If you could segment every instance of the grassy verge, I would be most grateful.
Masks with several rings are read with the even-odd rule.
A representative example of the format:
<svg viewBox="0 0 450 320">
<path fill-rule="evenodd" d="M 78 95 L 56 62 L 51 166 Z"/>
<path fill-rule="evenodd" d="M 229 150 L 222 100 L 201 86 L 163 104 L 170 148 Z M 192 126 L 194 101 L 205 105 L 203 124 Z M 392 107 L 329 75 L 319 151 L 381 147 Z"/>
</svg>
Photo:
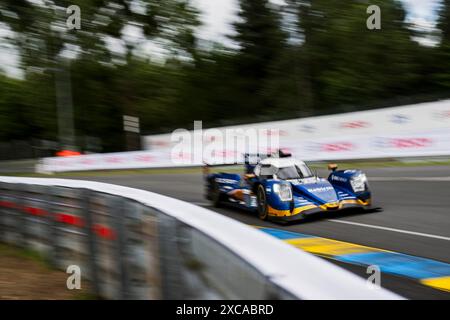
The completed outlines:
<svg viewBox="0 0 450 320">
<path fill-rule="evenodd" d="M 14 247 L 0 243 L 0 256 L 7 256 L 21 259 L 25 259 L 33 262 L 38 264 L 43 267 L 49 270 L 52 269 L 52 268 L 48 260 L 37 252 L 31 250 Z"/>
<path fill-rule="evenodd" d="M 68 172 L 52 174 L 24 173 L 14 173 L 0 174 L 0 175 L 11 176 L 38 177 L 50 177 L 54 178 L 75 177 L 105 176 L 134 175 L 163 174 L 198 174 L 202 172 L 202 168 L 198 167 L 191 167 L 187 168 L 159 168 L 137 169 L 100 170 L 94 171 L 88 171 Z M 435 159 L 396 159 L 378 160 L 356 161 L 333 161 L 333 163 L 337 163 L 340 168 L 374 168 L 397 167 L 410 167 L 433 166 L 450 166 L 450 159 L 437 158 Z M 212 167 L 210 172 L 218 172 L 222 170 L 229 172 L 242 172 L 242 166 L 238 165 L 236 166 Z M 307 162 L 313 169 L 325 169 L 329 162 L 323 161 L 318 162 Z"/>
<path fill-rule="evenodd" d="M 450 159 L 439 159 L 431 160 L 433 159 L 419 160 L 415 160 L 411 159 L 407 160 L 402 160 L 388 160 L 378 161 L 374 160 L 370 161 L 335 161 L 332 163 L 336 163 L 342 168 L 352 167 L 363 168 L 372 168 L 395 167 L 413 167 L 436 166 L 450 166 Z M 314 168 L 325 168 L 329 162 L 314 162 L 309 165 Z"/>
<path fill-rule="evenodd" d="M 154 174 L 179 174 L 200 173 L 202 168 L 195 167 L 193 168 L 165 168 L 131 169 L 105 170 L 83 171 L 66 172 L 51 174 L 29 173 L 12 173 L 0 174 L 0 175 L 9 176 L 38 177 L 49 177 L 53 178 L 74 177 L 104 176 L 121 175 L 131 175 Z"/>
<path fill-rule="evenodd" d="M 86 280 L 82 280 L 82 286 L 81 290 L 68 290 L 66 284 L 68 274 L 62 271 L 54 269 L 46 259 L 36 252 L 0 243 L 0 300 L 6 299 L 11 300 L 78 300 L 95 299 L 96 297 L 90 293 L 89 284 Z"/>
</svg>

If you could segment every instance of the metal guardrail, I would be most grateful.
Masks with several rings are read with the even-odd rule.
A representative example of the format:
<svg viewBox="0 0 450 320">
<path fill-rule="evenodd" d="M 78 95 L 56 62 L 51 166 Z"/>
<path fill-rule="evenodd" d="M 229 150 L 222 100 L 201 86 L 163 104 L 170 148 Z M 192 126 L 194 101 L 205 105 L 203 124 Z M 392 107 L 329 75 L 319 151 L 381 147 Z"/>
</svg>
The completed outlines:
<svg viewBox="0 0 450 320">
<path fill-rule="evenodd" d="M 66 270 L 69 265 L 78 265 L 82 271 L 82 277 L 89 279 L 96 294 L 107 299 L 395 299 L 401 298 L 383 289 L 368 286 L 365 281 L 329 263 L 294 248 L 253 228 L 205 209 L 177 200 L 145 191 L 101 183 L 74 180 L 0 177 L 0 241 L 10 244 L 34 250 L 46 257 L 57 269 Z"/>
</svg>

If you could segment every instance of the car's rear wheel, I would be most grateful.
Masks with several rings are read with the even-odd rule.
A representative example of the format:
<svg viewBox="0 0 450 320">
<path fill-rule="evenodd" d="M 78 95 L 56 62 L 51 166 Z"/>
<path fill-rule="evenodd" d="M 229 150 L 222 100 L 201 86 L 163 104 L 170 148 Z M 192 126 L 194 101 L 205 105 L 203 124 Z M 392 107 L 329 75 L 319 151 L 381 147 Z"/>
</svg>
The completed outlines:
<svg viewBox="0 0 450 320">
<path fill-rule="evenodd" d="M 257 205 L 258 215 L 261 220 L 266 220 L 268 216 L 268 210 L 267 199 L 264 187 L 265 186 L 259 185 L 257 191 Z"/>
<path fill-rule="evenodd" d="M 216 206 L 217 208 L 221 206 L 222 195 L 221 195 L 218 183 L 214 182 L 213 183 L 212 201 L 215 208 Z"/>
</svg>

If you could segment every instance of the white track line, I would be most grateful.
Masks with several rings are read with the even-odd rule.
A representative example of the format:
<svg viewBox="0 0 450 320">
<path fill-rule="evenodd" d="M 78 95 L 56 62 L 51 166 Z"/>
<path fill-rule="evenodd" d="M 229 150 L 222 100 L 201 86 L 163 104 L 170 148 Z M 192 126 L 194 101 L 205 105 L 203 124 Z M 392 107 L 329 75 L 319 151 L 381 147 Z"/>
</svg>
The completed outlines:
<svg viewBox="0 0 450 320">
<path fill-rule="evenodd" d="M 450 177 L 370 177 L 369 175 L 369 182 L 372 181 L 416 181 L 435 182 L 450 182 Z"/>
<path fill-rule="evenodd" d="M 328 219 L 327 221 L 353 225 L 370 228 L 383 230 L 390 231 L 407 234 L 431 238 L 442 240 L 450 241 L 450 237 L 446 237 L 442 236 L 429 234 L 398 229 L 386 227 L 372 225 L 360 223 L 344 220 Z"/>
</svg>

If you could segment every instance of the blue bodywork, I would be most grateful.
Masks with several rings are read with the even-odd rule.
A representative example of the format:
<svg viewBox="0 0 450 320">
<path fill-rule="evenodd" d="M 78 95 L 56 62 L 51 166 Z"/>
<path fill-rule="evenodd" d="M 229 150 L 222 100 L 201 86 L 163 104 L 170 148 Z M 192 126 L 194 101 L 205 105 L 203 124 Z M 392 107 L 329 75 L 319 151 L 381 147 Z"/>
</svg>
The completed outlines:
<svg viewBox="0 0 450 320">
<path fill-rule="evenodd" d="M 259 186 L 263 186 L 266 195 L 267 219 L 278 221 L 292 221 L 299 220 L 309 215 L 324 212 L 337 211 L 349 208 L 371 209 L 371 193 L 365 175 L 359 170 L 333 170 L 326 179 L 315 176 L 303 179 L 282 180 L 278 179 L 270 179 L 259 177 L 253 174 L 254 166 L 246 164 L 244 175 L 220 172 L 205 175 L 206 191 L 206 198 L 212 200 L 215 204 L 228 203 L 243 209 L 254 211 L 258 210 L 257 190 Z M 281 184 L 288 184 L 291 190 L 290 200 L 282 199 L 277 190 Z"/>
</svg>

